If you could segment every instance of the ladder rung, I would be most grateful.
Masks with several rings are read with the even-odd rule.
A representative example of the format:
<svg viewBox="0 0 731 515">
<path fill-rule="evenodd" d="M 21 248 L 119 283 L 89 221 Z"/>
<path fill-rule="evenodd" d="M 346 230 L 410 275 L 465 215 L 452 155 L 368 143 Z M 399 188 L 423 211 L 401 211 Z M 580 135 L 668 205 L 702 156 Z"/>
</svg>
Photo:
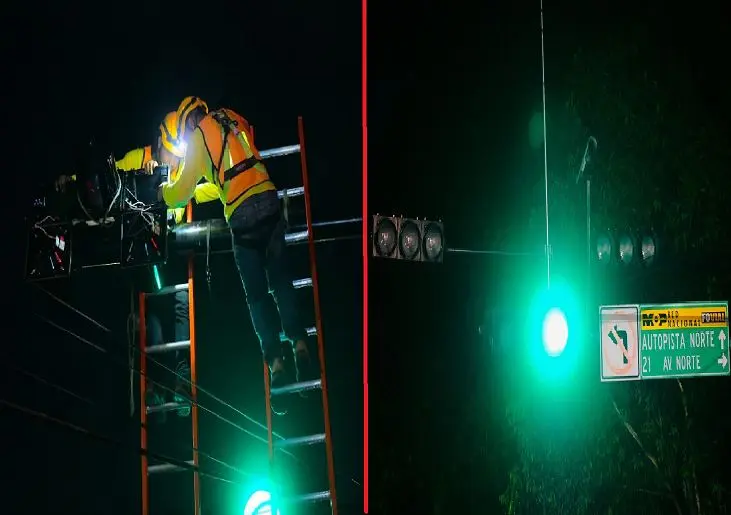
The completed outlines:
<svg viewBox="0 0 731 515">
<path fill-rule="evenodd" d="M 290 384 L 289 385 L 277 388 L 272 388 L 270 393 L 272 397 L 276 396 L 296 393 L 314 390 L 321 388 L 321 379 L 314 380 Z"/>
<path fill-rule="evenodd" d="M 296 197 L 304 195 L 304 186 L 299 186 L 301 187 L 283 189 L 277 192 L 280 199 L 284 198 L 285 191 L 288 198 Z"/>
<path fill-rule="evenodd" d="M 180 341 L 167 343 L 151 346 L 145 348 L 145 352 L 148 354 L 158 354 L 178 350 L 190 347 L 190 340 L 184 340 Z"/>
<path fill-rule="evenodd" d="M 190 407 L 190 403 L 180 402 L 169 402 L 161 405 L 155 406 L 148 406 L 146 410 L 148 414 L 159 413 L 173 411 L 182 408 Z"/>
<path fill-rule="evenodd" d="M 171 286 L 166 286 L 155 292 L 149 292 L 144 295 L 148 296 L 155 296 L 166 295 L 176 293 L 179 291 L 186 290 L 188 289 L 188 283 L 184 283 Z"/>
<path fill-rule="evenodd" d="M 290 497 L 284 499 L 284 504 L 290 505 L 295 504 L 312 503 L 330 500 L 330 491 L 320 491 L 322 492 L 317 492 L 305 494 Z"/>
<path fill-rule="evenodd" d="M 323 433 L 317 434 L 299 437 L 288 438 L 274 442 L 277 448 L 289 448 L 299 446 L 307 446 L 322 443 L 325 441 L 326 435 Z"/>
<path fill-rule="evenodd" d="M 169 463 L 165 463 L 163 464 L 153 465 L 148 467 L 148 475 L 155 473 L 166 473 L 171 472 L 186 471 L 190 469 L 173 464 Z M 189 465 L 193 466 L 195 461 L 190 460 L 185 462 Z"/>
<path fill-rule="evenodd" d="M 312 279 L 310 278 L 301 278 L 303 279 L 299 279 L 293 280 L 293 286 L 296 290 L 297 289 L 308 287 L 312 287 Z"/>
<path fill-rule="evenodd" d="M 270 158 L 283 156 L 298 153 L 300 150 L 300 144 L 295 144 L 297 145 L 292 145 L 261 151 L 259 153 L 262 159 L 266 159 Z"/>
<path fill-rule="evenodd" d="M 308 231 L 307 230 L 303 231 L 290 233 L 285 234 L 285 243 L 290 244 L 298 243 L 304 241 L 308 239 Z"/>
<path fill-rule="evenodd" d="M 313 336 L 317 335 L 317 331 L 316 327 L 313 326 L 306 329 L 306 332 L 307 336 Z M 283 341 L 287 341 L 287 337 L 286 337 L 285 333 L 281 332 L 280 335 L 280 341 L 285 342 Z"/>
</svg>

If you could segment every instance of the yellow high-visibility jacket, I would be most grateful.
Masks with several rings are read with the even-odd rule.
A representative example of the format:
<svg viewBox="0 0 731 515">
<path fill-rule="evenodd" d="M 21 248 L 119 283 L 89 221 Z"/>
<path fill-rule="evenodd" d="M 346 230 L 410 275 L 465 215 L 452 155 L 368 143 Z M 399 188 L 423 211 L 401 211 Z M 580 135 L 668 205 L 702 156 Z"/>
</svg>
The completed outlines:
<svg viewBox="0 0 731 515">
<path fill-rule="evenodd" d="M 145 147 L 131 150 L 124 155 L 121 159 L 116 161 L 115 165 L 118 170 L 125 172 L 133 171 L 143 169 L 145 164 L 152 159 L 152 146 Z M 214 184 L 207 182 L 203 182 L 196 185 L 193 197 L 198 204 L 219 199 L 218 191 Z M 185 211 L 184 207 L 168 210 L 174 214 L 176 223 L 180 223 L 183 219 Z M 182 166 L 182 162 L 176 169 L 170 171 L 170 180 L 175 180 Z M 76 180 L 75 174 L 71 179 Z"/>
<path fill-rule="evenodd" d="M 230 182 L 224 182 L 223 174 L 225 170 L 251 156 L 260 158 L 258 151 L 254 146 L 253 137 L 247 129 L 249 123 L 239 124 L 239 134 L 229 133 L 225 141 L 218 122 L 210 114 L 204 118 L 190 135 L 186 152 L 186 162 L 182 164 L 176 177 L 162 186 L 163 198 L 168 207 L 174 208 L 185 205 L 197 192 L 196 184 L 203 178 L 214 188 L 223 205 L 225 218 L 227 222 L 232 214 L 247 198 L 267 191 L 276 190 L 263 163 L 259 162 L 248 171 Z M 227 114 L 235 116 L 244 121 L 239 115 L 229 111 Z"/>
</svg>

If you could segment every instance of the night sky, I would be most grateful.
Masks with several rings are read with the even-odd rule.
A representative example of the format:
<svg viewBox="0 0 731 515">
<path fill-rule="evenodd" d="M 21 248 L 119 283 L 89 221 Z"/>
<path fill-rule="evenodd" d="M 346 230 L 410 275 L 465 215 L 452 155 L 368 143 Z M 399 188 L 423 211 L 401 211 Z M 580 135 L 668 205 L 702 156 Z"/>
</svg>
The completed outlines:
<svg viewBox="0 0 731 515">
<path fill-rule="evenodd" d="M 143 4 L 48 6 L 14 16 L 5 37 L 12 43 L 15 95 L 12 105 L 18 191 L 73 169 L 78 150 L 90 140 L 116 155 L 153 141 L 161 117 L 188 94 L 241 112 L 256 128 L 257 146 L 264 149 L 296 143 L 296 116 L 304 116 L 315 221 L 357 217 L 361 214 L 360 2 L 233 4 L 214 2 L 195 5 L 148 2 Z M 540 4 L 501 1 L 480 7 L 432 2 L 369 5 L 369 212 L 444 220 L 448 248 L 542 252 L 541 232 L 528 229 L 529 213 L 542 210 L 543 153 L 528 146 L 528 121 L 541 107 Z M 499 380 L 513 364 L 493 360 L 478 329 L 515 276 L 530 276 L 543 268 L 542 259 L 447 254 L 443 265 L 420 264 L 370 259 L 370 488 L 372 513 L 449 513 L 459 511 L 497 513 L 514 457 L 499 394 L 506 388 Z M 124 328 L 129 305 L 128 274 L 107 270 L 74 278 L 71 284 L 42 285 L 113 330 L 110 337 L 56 304 L 34 287 L 11 282 L 10 320 L 3 360 L 8 362 L 6 399 L 118 439 L 124 446 L 113 445 L 1 408 L 10 460 L 2 470 L 13 513 L 138 513 L 139 505 L 138 417 L 129 417 L 129 385 Z M 549 105 L 565 97 L 561 85 L 576 49 L 606 38 L 626 39 L 628 20 L 650 31 L 656 72 L 667 73 L 669 62 L 687 61 L 694 104 L 720 133 L 728 134 L 731 111 L 723 69 L 728 50 L 715 6 L 651 3 L 641 9 L 627 2 L 580 3 L 564 1 L 545 3 L 546 85 Z M 361 244 L 356 240 L 319 245 L 318 260 L 341 513 L 359 513 L 362 481 Z M 213 258 L 211 293 L 198 281 L 200 384 L 261 423 L 265 422 L 260 358 L 230 254 Z M 266 447 L 212 416 L 201 415 L 201 449 L 243 471 L 265 474 Z M 240 513 L 241 502 L 254 483 L 250 478 L 201 460 L 210 472 L 240 483 L 238 487 L 203 478 L 203 508 L 206 513 Z M 153 513 L 189 513 L 189 480 L 181 475 L 167 477 L 153 495 Z M 300 185 L 296 158 L 285 158 L 270 167 L 278 187 Z M 203 395 L 199 402 L 261 436 L 265 432 Z M 180 459 L 186 459 L 186 422 L 173 421 L 181 434 L 162 443 Z M 43 323 L 35 312 L 102 346 L 108 352 L 99 352 Z M 19 368 L 43 377 L 92 401 L 93 406 L 33 380 Z M 505 244 L 506 226 L 521 230 L 520 246 Z M 220 217 L 217 204 L 195 210 L 198 219 Z M 150 283 L 143 270 L 134 274 L 135 285 Z M 360 226 L 354 225 L 336 235 L 359 234 Z M 22 268 L 22 252 L 11 252 L 17 268 Z M 304 248 L 294 248 L 293 256 L 306 261 Z M 294 434 L 289 416 L 282 431 Z M 205 268 L 199 258 L 196 271 L 201 278 Z"/>
</svg>

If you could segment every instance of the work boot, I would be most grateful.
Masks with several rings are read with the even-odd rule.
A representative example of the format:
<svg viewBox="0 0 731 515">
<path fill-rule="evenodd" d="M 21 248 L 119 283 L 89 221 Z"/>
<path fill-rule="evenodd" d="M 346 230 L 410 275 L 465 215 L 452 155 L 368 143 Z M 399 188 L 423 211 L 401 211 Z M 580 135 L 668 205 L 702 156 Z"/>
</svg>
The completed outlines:
<svg viewBox="0 0 731 515">
<path fill-rule="evenodd" d="M 315 360 L 313 360 L 305 340 L 300 340 L 295 343 L 294 348 L 295 365 L 297 372 L 297 382 L 310 381 L 319 378 L 319 371 L 316 365 L 317 364 Z"/>
<path fill-rule="evenodd" d="M 283 359 L 279 358 L 274 360 L 272 365 L 270 367 L 270 389 L 280 388 L 291 384 L 291 377 L 284 365 Z M 287 414 L 288 408 L 288 395 L 278 395 L 276 396 L 271 396 L 270 399 L 272 412 L 276 415 L 282 416 Z"/>
<path fill-rule="evenodd" d="M 315 362 L 312 360 L 306 341 L 300 340 L 294 344 L 293 354 L 294 354 L 297 379 L 298 383 L 306 381 L 310 381 L 318 378 L 318 371 L 315 366 Z M 307 392 L 302 391 L 298 393 L 302 398 L 307 398 Z"/>
<path fill-rule="evenodd" d="M 177 416 L 182 417 L 186 417 L 190 415 L 191 411 L 191 404 L 189 399 L 191 398 L 190 386 L 188 382 L 190 379 L 190 369 L 186 362 L 180 362 L 176 368 L 176 373 L 188 380 L 187 381 L 176 376 L 173 398 L 173 402 L 185 404 L 185 406 L 177 409 L 176 412 Z"/>
<path fill-rule="evenodd" d="M 154 384 L 148 383 L 146 390 L 146 403 L 147 407 L 155 407 L 163 405 L 165 402 L 165 398 L 161 391 Z M 164 411 L 153 415 L 155 419 L 161 423 L 164 423 L 166 420 L 166 414 Z"/>
</svg>

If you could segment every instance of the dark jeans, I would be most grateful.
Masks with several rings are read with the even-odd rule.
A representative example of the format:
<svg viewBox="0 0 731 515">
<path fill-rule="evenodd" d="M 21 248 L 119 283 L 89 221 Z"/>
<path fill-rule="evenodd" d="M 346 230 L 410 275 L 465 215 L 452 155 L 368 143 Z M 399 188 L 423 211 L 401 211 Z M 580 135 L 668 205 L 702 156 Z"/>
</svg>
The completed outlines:
<svg viewBox="0 0 731 515">
<path fill-rule="evenodd" d="M 189 307 L 188 290 L 175 292 L 173 300 L 175 320 L 174 327 L 174 341 L 189 340 Z M 146 318 L 147 328 L 147 346 L 154 346 L 166 343 L 164 338 L 163 327 L 160 317 L 154 313 L 162 307 L 156 303 L 148 313 Z M 155 355 L 155 359 L 161 362 L 166 366 L 175 370 L 179 369 L 186 366 L 189 360 L 189 353 L 187 350 Z M 161 297 L 159 300 L 168 300 Z"/>
<path fill-rule="evenodd" d="M 285 225 L 276 191 L 270 191 L 253 196 L 247 200 L 233 212 L 229 220 L 232 237 L 234 258 L 243 284 L 253 326 L 259 338 L 264 358 L 270 365 L 275 358 L 281 358 L 283 354 L 279 333 L 281 327 L 290 343 L 306 339 L 305 327 L 301 324 L 291 277 L 286 260 Z"/>
</svg>

